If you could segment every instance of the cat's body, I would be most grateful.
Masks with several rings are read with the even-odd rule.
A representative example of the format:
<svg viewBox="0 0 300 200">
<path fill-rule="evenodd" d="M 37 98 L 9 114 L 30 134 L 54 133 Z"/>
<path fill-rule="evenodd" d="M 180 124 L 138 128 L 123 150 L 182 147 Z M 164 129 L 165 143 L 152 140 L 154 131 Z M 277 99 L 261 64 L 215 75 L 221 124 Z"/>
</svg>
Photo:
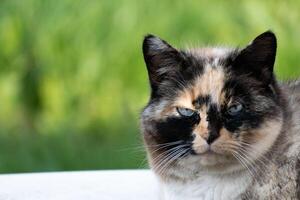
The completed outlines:
<svg viewBox="0 0 300 200">
<path fill-rule="evenodd" d="M 144 55 L 147 66 L 152 91 L 150 101 L 142 113 L 142 129 L 151 167 L 160 178 L 162 186 L 162 200 L 199 200 L 262 199 L 300 199 L 300 82 L 278 83 L 273 74 L 273 68 L 276 52 L 276 39 L 274 34 L 269 31 L 257 37 L 249 46 L 244 49 L 208 48 L 183 51 L 176 50 L 164 41 L 152 36 L 146 37 L 143 45 Z"/>
<path fill-rule="evenodd" d="M 258 180 L 252 180 L 251 184 L 244 195 L 245 199 L 300 199 L 300 81 L 288 83 L 282 83 L 281 86 L 283 92 L 287 99 L 286 117 L 280 134 L 277 140 L 266 154 L 264 159 L 256 164 L 257 171 L 261 171 L 254 177 Z"/>
</svg>

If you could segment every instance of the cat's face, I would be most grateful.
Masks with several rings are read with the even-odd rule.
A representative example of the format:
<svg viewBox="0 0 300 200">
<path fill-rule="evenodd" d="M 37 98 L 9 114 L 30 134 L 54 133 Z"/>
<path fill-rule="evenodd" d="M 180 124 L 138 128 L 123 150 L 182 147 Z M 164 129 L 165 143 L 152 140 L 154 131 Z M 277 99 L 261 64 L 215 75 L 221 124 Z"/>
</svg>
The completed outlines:
<svg viewBox="0 0 300 200">
<path fill-rule="evenodd" d="M 264 153 L 269 149 L 276 139 L 280 131 L 282 123 L 282 113 L 280 105 L 280 93 L 273 74 L 273 68 L 276 52 L 276 39 L 274 33 L 266 32 L 257 37 L 250 45 L 243 49 L 213 48 L 205 48 L 186 50 L 177 50 L 161 39 L 150 35 L 145 37 L 143 45 L 143 51 L 152 91 L 150 101 L 143 111 L 141 119 L 141 125 L 150 163 L 155 172 L 163 177 L 174 176 L 193 176 L 201 171 L 225 173 L 248 167 Z"/>
</svg>

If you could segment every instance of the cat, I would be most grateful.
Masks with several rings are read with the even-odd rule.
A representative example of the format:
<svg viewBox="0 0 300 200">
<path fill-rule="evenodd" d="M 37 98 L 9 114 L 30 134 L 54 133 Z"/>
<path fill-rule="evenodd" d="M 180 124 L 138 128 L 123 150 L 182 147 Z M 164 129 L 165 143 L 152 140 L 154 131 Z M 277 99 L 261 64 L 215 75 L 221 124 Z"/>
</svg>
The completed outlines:
<svg viewBox="0 0 300 200">
<path fill-rule="evenodd" d="M 151 89 L 150 100 L 141 113 L 141 128 L 150 166 L 158 177 L 161 184 L 161 200 L 203 200 L 260 199 L 300 199 L 300 81 L 278 82 L 273 71 L 276 54 L 277 42 L 275 34 L 271 31 L 266 31 L 258 36 L 248 45 L 244 48 L 234 48 L 214 47 L 187 49 L 177 49 L 158 37 L 151 35 L 145 36 L 143 43 L 143 53 Z"/>
</svg>

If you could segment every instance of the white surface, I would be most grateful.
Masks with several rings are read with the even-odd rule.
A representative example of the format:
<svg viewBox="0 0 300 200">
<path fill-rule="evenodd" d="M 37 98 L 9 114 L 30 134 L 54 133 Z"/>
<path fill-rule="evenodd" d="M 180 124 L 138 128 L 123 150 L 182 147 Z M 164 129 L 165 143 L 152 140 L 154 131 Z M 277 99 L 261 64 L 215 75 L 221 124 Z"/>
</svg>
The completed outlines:
<svg viewBox="0 0 300 200">
<path fill-rule="evenodd" d="M 158 183 L 153 173 L 148 170 L 110 170 L 108 171 L 94 171 L 72 172 L 39 173 L 0 175 L 0 200 L 154 200 L 158 199 Z"/>
</svg>

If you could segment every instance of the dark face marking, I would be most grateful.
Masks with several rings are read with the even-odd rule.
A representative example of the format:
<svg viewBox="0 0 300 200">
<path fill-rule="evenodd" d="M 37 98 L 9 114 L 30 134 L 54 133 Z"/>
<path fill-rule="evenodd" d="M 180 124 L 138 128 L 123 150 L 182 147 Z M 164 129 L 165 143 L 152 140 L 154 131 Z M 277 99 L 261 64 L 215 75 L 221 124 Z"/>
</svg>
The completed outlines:
<svg viewBox="0 0 300 200">
<path fill-rule="evenodd" d="M 220 131 L 221 128 L 223 123 L 222 124 L 222 119 L 220 115 L 216 104 L 211 104 L 208 111 L 207 115 L 208 127 L 209 132 L 209 136 L 207 140 L 207 143 L 210 144 L 217 139 L 220 135 L 219 131 Z"/>
<path fill-rule="evenodd" d="M 177 117 L 170 117 L 164 121 L 156 123 L 156 129 L 159 134 L 159 137 L 157 137 L 158 142 L 162 143 L 171 142 L 175 142 L 181 140 L 187 142 L 191 142 L 193 138 L 192 133 L 193 130 L 196 124 L 197 125 L 200 121 L 200 116 L 197 114 L 195 114 L 190 117 L 181 117 L 183 116 Z"/>
<path fill-rule="evenodd" d="M 193 105 L 194 105 L 196 109 L 200 109 L 203 105 L 207 105 L 211 102 L 211 98 L 210 95 L 205 95 L 207 96 L 200 96 L 195 100 L 193 101 Z"/>
</svg>

